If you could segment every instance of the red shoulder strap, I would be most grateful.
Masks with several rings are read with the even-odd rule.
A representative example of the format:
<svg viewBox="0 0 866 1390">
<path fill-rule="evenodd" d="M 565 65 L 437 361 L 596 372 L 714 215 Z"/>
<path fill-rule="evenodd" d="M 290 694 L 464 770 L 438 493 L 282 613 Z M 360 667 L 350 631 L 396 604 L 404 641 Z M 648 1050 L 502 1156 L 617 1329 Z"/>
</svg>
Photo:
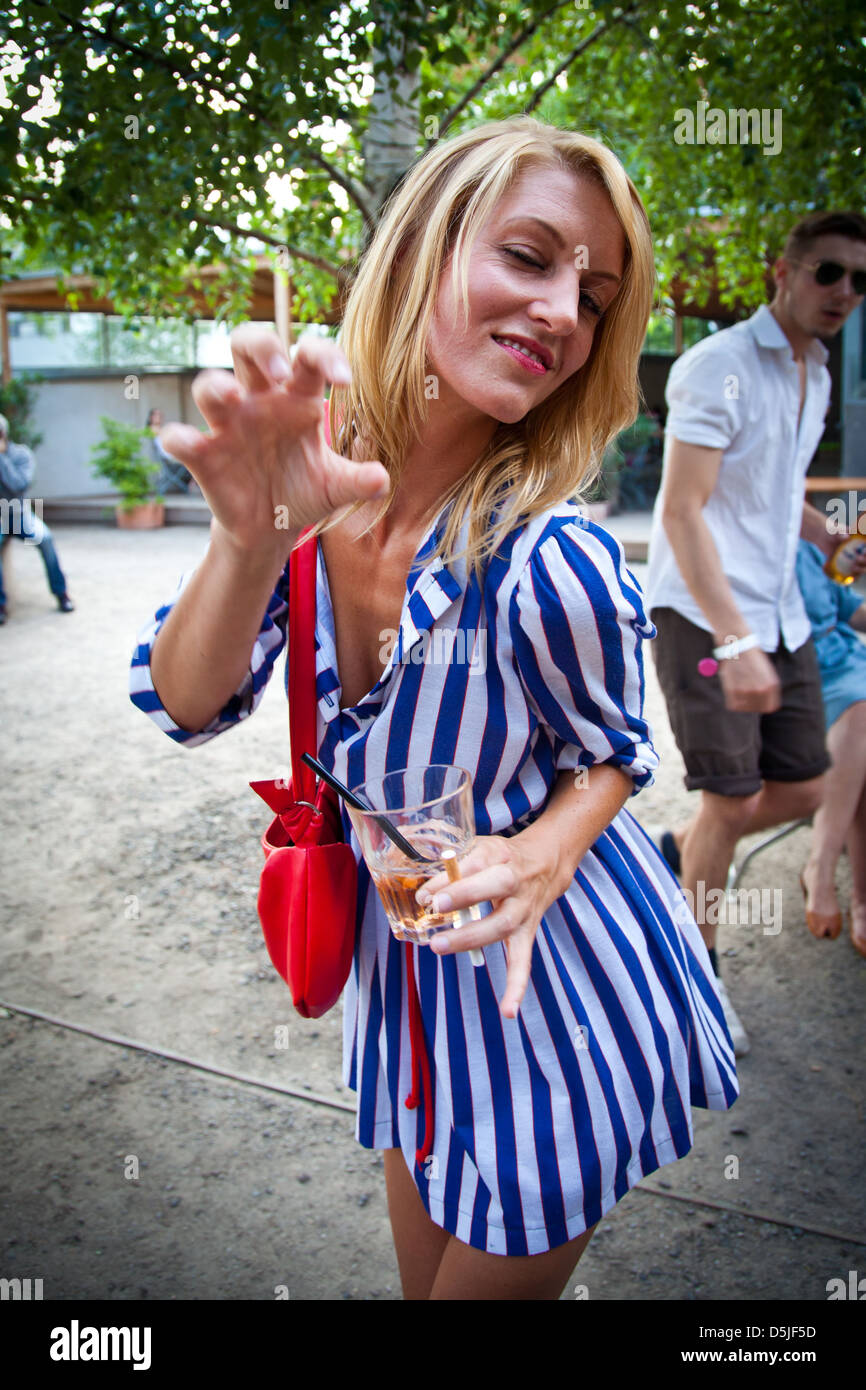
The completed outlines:
<svg viewBox="0 0 866 1390">
<path fill-rule="evenodd" d="M 315 756 L 317 752 L 316 729 L 316 685 L 315 640 L 317 537 L 311 535 L 291 552 L 289 564 L 289 718 L 293 789 L 296 798 L 314 802 L 316 781 L 315 774 L 300 761 L 301 753 L 308 752 Z"/>
<path fill-rule="evenodd" d="M 291 552 L 289 563 L 289 716 L 293 790 L 296 798 L 313 802 L 315 798 L 316 776 L 300 759 L 304 751 L 317 756 L 316 717 L 317 712 L 315 638 L 318 539 L 310 535 L 307 527 L 300 544 Z M 330 444 L 328 401 L 323 401 L 325 440 Z"/>
</svg>

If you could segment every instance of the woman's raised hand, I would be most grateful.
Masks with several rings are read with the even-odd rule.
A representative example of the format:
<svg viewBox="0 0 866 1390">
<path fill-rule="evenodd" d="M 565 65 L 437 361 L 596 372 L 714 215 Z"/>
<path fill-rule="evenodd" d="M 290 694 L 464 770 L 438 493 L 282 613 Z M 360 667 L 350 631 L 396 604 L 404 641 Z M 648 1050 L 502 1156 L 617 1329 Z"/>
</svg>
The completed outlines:
<svg viewBox="0 0 866 1390">
<path fill-rule="evenodd" d="M 219 527 L 240 552 L 255 552 L 267 547 L 288 550 L 291 533 L 322 520 L 344 506 L 383 495 L 390 484 L 386 469 L 378 462 L 354 462 L 335 453 L 324 441 L 323 401 L 326 382 L 344 384 L 350 381 L 350 367 L 342 351 L 333 342 L 309 337 L 300 341 L 290 364 L 274 331 L 246 324 L 233 332 L 230 341 L 235 371 L 205 370 L 194 379 L 193 397 L 211 432 L 204 435 L 191 425 L 169 424 L 158 435 L 163 447 L 189 470 L 197 481 Z"/>
</svg>

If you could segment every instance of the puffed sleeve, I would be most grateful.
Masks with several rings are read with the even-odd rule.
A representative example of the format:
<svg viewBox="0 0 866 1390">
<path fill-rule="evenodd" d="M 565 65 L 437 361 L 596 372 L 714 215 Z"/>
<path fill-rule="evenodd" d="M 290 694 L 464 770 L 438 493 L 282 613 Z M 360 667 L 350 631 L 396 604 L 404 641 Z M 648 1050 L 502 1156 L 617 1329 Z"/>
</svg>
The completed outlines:
<svg viewBox="0 0 866 1390">
<path fill-rule="evenodd" d="M 634 792 L 651 783 L 658 760 L 643 713 L 645 687 L 641 641 L 655 636 L 655 628 L 645 615 L 640 587 L 626 567 L 620 542 L 594 523 L 570 521 L 536 546 L 512 594 L 510 609 L 510 628 L 516 665 L 532 711 L 551 732 L 557 772 L 609 762 L 634 778 Z"/>
<path fill-rule="evenodd" d="M 676 360 L 669 374 L 666 390 L 668 413 L 665 429 L 668 438 L 673 437 L 683 442 L 710 448 L 727 448 L 743 426 L 748 382 L 742 358 L 737 355 L 736 345 L 720 334 L 719 339 L 707 338 Z"/>
<path fill-rule="evenodd" d="M 276 661 L 285 644 L 288 609 L 288 566 L 286 566 L 267 606 L 251 656 L 249 668 L 241 684 L 217 716 L 200 731 L 188 731 L 179 727 L 165 709 L 154 686 L 151 671 L 151 656 L 154 640 L 192 575 L 183 575 L 172 599 L 157 611 L 154 618 L 139 634 L 130 669 L 129 693 L 133 704 L 151 718 L 157 726 L 176 742 L 192 747 L 207 741 L 248 717 L 260 702 Z"/>
</svg>

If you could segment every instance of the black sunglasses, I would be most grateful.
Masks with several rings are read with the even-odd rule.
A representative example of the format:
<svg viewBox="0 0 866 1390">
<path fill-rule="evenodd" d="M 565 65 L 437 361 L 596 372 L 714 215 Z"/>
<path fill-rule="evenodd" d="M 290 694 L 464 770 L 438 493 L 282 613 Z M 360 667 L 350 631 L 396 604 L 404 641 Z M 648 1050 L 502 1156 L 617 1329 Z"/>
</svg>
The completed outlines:
<svg viewBox="0 0 866 1390">
<path fill-rule="evenodd" d="M 828 286 L 836 283 L 850 270 L 852 285 L 855 295 L 866 295 L 866 270 L 858 269 L 852 269 L 834 261 L 820 261 L 816 263 L 807 263 L 795 260 L 794 264 L 799 264 L 813 271 L 816 283 L 823 286 Z"/>
</svg>

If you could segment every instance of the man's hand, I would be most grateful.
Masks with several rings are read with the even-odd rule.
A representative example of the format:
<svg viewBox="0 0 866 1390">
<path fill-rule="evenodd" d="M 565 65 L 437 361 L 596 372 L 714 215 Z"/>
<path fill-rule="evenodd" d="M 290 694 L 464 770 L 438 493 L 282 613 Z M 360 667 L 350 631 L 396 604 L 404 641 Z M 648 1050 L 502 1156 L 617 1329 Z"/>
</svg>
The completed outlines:
<svg viewBox="0 0 866 1390">
<path fill-rule="evenodd" d="M 731 711 L 769 713 L 779 708 L 781 704 L 781 685 L 774 668 L 765 652 L 758 648 L 752 648 L 736 657 L 720 661 L 718 674 L 722 684 L 726 707 Z"/>
<path fill-rule="evenodd" d="M 834 537 L 835 543 L 831 550 L 831 556 L 839 546 L 849 540 L 856 540 L 863 551 L 859 555 L 855 549 L 846 566 L 846 570 L 850 569 L 855 580 L 862 576 L 866 571 L 866 535 L 862 535 L 856 529 L 848 533 L 848 538 Z"/>
</svg>

